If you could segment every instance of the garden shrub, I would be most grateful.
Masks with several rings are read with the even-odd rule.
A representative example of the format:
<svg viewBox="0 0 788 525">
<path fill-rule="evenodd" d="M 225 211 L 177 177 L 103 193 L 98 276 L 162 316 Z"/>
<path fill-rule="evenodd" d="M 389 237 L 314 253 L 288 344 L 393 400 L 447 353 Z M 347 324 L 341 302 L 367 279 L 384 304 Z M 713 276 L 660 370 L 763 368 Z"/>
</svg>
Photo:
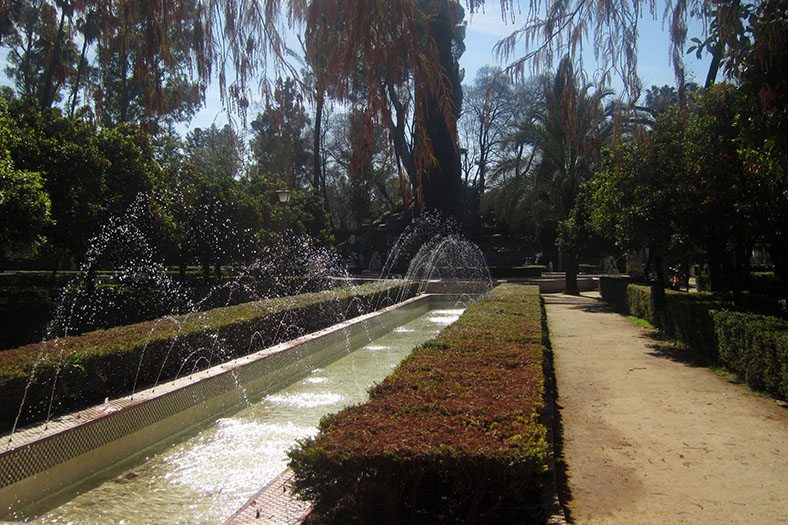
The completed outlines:
<svg viewBox="0 0 788 525">
<path fill-rule="evenodd" d="M 652 324 L 656 326 L 662 325 L 656 318 L 651 298 L 651 287 L 643 285 L 630 284 L 627 288 L 627 310 L 628 314 L 648 320 Z"/>
<path fill-rule="evenodd" d="M 329 325 L 416 294 L 418 283 L 388 282 L 254 302 L 91 332 L 78 336 L 65 337 L 0 352 L 0 428 L 7 430 L 14 424 L 25 390 L 27 394 L 20 424 L 46 419 L 54 384 L 53 415 L 89 406 L 105 399 L 124 395 L 168 379 L 202 369 Z"/>
<path fill-rule="evenodd" d="M 777 297 L 749 292 L 743 292 L 741 295 L 741 305 L 750 312 L 769 316 L 780 317 L 784 319 L 788 319 L 788 309 L 786 305 L 786 299 L 782 299 Z"/>
<path fill-rule="evenodd" d="M 717 341 L 713 319 L 710 314 L 710 310 L 730 307 L 729 303 L 720 300 L 711 293 L 690 293 L 666 290 L 666 314 L 663 329 L 668 337 L 674 338 L 695 349 L 711 360 L 718 360 Z"/>
<path fill-rule="evenodd" d="M 458 321 L 444 330 L 436 339 L 414 350 L 384 382 L 370 390 L 370 401 L 323 418 L 317 437 L 303 441 L 291 454 L 291 466 L 296 473 L 295 490 L 303 497 L 316 501 L 313 521 L 337 523 L 515 523 L 544 522 L 540 486 L 548 455 L 546 429 L 540 421 L 544 401 L 543 346 L 538 288 L 511 284 L 498 287 L 487 298 L 470 306 Z"/>
<path fill-rule="evenodd" d="M 731 311 L 712 311 L 711 315 L 715 326 L 720 357 L 729 369 L 742 377 L 751 387 L 788 399 L 788 322 L 770 317 Z"/>
<path fill-rule="evenodd" d="M 600 278 L 599 282 L 600 294 L 603 299 L 608 302 L 613 304 L 617 310 L 623 313 L 628 313 L 627 292 L 628 287 L 631 281 L 628 277 L 614 277 L 606 276 Z"/>
<path fill-rule="evenodd" d="M 750 291 L 755 294 L 785 299 L 788 295 L 788 283 L 776 278 L 773 272 L 753 272 L 750 276 Z"/>
</svg>

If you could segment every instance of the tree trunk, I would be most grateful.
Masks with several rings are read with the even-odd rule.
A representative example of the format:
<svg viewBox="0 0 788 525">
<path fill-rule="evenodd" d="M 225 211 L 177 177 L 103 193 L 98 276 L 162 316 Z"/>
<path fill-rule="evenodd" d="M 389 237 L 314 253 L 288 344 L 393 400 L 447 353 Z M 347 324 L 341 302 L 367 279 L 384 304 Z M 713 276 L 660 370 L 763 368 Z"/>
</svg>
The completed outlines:
<svg viewBox="0 0 788 525">
<path fill-rule="evenodd" d="M 780 279 L 784 283 L 788 283 L 788 232 L 773 233 L 769 247 L 770 256 L 774 265 L 774 272 L 776 277 Z"/>
<path fill-rule="evenodd" d="M 48 108 L 53 105 L 56 89 L 52 86 L 54 73 L 57 62 L 60 58 L 60 42 L 62 39 L 66 15 L 64 8 L 61 13 L 61 16 L 54 46 L 55 46 L 45 74 L 44 82 L 42 87 L 43 91 L 39 100 L 41 108 Z"/>
<path fill-rule="evenodd" d="M 718 43 L 711 51 L 711 57 L 712 57 L 706 79 L 705 84 L 705 89 L 708 89 L 715 83 L 717 74 L 721 61 L 721 44 Z"/>
<path fill-rule="evenodd" d="M 431 93 L 423 87 L 427 84 L 424 80 L 417 82 L 416 97 L 422 99 L 422 105 L 417 104 L 416 119 L 421 119 L 428 144 L 431 149 L 435 162 L 427 168 L 421 181 L 423 204 L 426 209 L 434 209 L 459 219 L 463 218 L 461 165 L 456 133 L 456 124 L 462 95 L 458 69 L 452 50 L 455 22 L 450 15 L 448 1 L 442 0 L 435 16 L 431 17 L 430 32 L 438 49 L 441 71 L 440 79 L 443 85 L 437 93 Z M 448 109 L 445 104 L 452 104 Z"/>
<path fill-rule="evenodd" d="M 85 35 L 81 52 L 77 73 L 72 92 L 72 100 L 70 108 L 70 115 L 73 116 L 77 102 L 77 96 L 80 82 L 84 67 L 85 61 L 86 50 L 87 50 L 88 39 Z"/>
<path fill-rule="evenodd" d="M 570 295 L 580 296 L 577 281 L 578 268 L 579 268 L 577 255 L 573 249 L 564 253 L 565 267 L 565 294 Z"/>
<path fill-rule="evenodd" d="M 320 193 L 323 186 L 321 183 L 323 176 L 322 171 L 321 142 L 322 115 L 324 102 L 324 96 L 322 90 L 318 91 L 315 112 L 315 120 L 313 140 L 313 185 L 316 192 Z"/>
<path fill-rule="evenodd" d="M 664 266 L 660 256 L 655 253 L 653 260 L 657 276 L 656 281 L 652 281 L 650 286 L 651 292 L 651 304 L 654 315 L 653 321 L 654 325 L 661 328 L 665 326 L 666 312 L 665 277 Z"/>
</svg>

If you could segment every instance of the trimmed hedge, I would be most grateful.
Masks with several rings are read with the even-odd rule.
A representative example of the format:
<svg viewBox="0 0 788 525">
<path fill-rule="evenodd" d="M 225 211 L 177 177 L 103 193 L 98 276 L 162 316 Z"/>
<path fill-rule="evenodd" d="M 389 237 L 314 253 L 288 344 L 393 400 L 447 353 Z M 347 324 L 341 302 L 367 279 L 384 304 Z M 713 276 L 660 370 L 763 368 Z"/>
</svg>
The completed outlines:
<svg viewBox="0 0 788 525">
<path fill-rule="evenodd" d="M 788 322 L 774 317 L 736 311 L 729 295 L 705 293 L 689 293 L 666 290 L 666 313 L 662 329 L 667 336 L 677 340 L 703 354 L 712 361 L 719 362 L 740 376 L 754 388 L 784 398 L 788 398 Z M 612 278 L 601 278 L 600 291 L 603 299 L 614 304 L 621 312 L 646 319 L 656 325 L 656 320 L 650 305 L 650 288 L 629 283 L 626 279 Z"/>
<path fill-rule="evenodd" d="M 53 393 L 52 416 L 99 403 L 107 397 L 117 397 L 175 377 L 208 367 L 375 309 L 381 305 L 412 296 L 418 291 L 418 283 L 388 282 L 247 303 L 186 315 L 170 317 L 62 338 L 0 352 L 0 429 L 11 429 L 26 391 L 20 424 L 46 419 Z"/>
<path fill-rule="evenodd" d="M 712 311 L 711 315 L 719 342 L 719 350 L 720 358 L 730 370 L 738 374 L 753 388 L 775 394 L 788 400 L 788 322 L 770 317 L 730 311 Z"/>
<path fill-rule="evenodd" d="M 607 276 L 600 278 L 599 283 L 600 294 L 604 300 L 614 305 L 616 309 L 622 312 L 628 312 L 627 290 L 631 280 L 627 277 L 613 277 Z"/>
<path fill-rule="evenodd" d="M 543 359 L 546 351 L 542 342 L 541 311 L 538 287 L 510 284 L 497 287 L 488 297 L 470 306 L 457 322 L 445 329 L 436 339 L 414 350 L 383 383 L 371 389 L 369 401 L 323 418 L 317 437 L 303 441 L 290 454 L 290 465 L 296 474 L 294 489 L 302 497 L 316 501 L 312 522 L 349 523 L 527 523 L 544 521 L 540 484 L 549 455 L 545 426 L 540 422 L 544 395 Z"/>
</svg>

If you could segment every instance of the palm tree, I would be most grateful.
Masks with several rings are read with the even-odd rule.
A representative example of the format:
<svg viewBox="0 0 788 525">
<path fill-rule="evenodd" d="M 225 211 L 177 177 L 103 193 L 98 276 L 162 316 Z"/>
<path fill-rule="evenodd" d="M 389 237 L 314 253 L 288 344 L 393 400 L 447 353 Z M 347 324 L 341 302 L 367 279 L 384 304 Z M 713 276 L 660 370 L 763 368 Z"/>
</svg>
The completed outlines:
<svg viewBox="0 0 788 525">
<path fill-rule="evenodd" d="M 541 107 L 536 108 L 532 118 L 521 131 L 524 139 L 537 151 L 538 159 L 534 174 L 534 185 L 538 192 L 548 197 L 551 205 L 553 218 L 559 223 L 559 230 L 563 231 L 561 249 L 566 277 L 566 294 L 577 294 L 578 251 L 580 247 L 576 238 L 577 228 L 582 228 L 582 218 L 573 215 L 582 184 L 589 179 L 601 162 L 600 150 L 613 136 L 612 116 L 615 109 L 615 103 L 605 104 L 605 99 L 614 93 L 608 89 L 596 89 L 581 76 L 576 75 L 570 57 L 565 57 L 560 63 L 555 77 L 545 82 L 545 96 Z"/>
</svg>

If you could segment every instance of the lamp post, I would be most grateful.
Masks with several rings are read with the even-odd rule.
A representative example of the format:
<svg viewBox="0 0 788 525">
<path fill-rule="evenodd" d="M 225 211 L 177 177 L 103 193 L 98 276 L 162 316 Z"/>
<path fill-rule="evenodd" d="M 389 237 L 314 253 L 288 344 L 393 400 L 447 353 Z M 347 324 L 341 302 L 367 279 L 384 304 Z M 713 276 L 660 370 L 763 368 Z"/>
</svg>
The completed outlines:
<svg viewBox="0 0 788 525">
<path fill-rule="evenodd" d="M 282 205 L 287 205 L 290 200 L 292 192 L 286 188 L 281 188 L 276 190 L 276 194 L 279 202 Z M 281 220 L 277 228 L 277 233 L 282 235 L 284 230 L 284 222 L 285 221 Z"/>
<path fill-rule="evenodd" d="M 281 189 L 277 189 L 276 192 L 278 199 L 280 203 L 284 204 L 288 203 L 291 197 L 291 192 L 289 189 L 283 188 Z"/>
</svg>

